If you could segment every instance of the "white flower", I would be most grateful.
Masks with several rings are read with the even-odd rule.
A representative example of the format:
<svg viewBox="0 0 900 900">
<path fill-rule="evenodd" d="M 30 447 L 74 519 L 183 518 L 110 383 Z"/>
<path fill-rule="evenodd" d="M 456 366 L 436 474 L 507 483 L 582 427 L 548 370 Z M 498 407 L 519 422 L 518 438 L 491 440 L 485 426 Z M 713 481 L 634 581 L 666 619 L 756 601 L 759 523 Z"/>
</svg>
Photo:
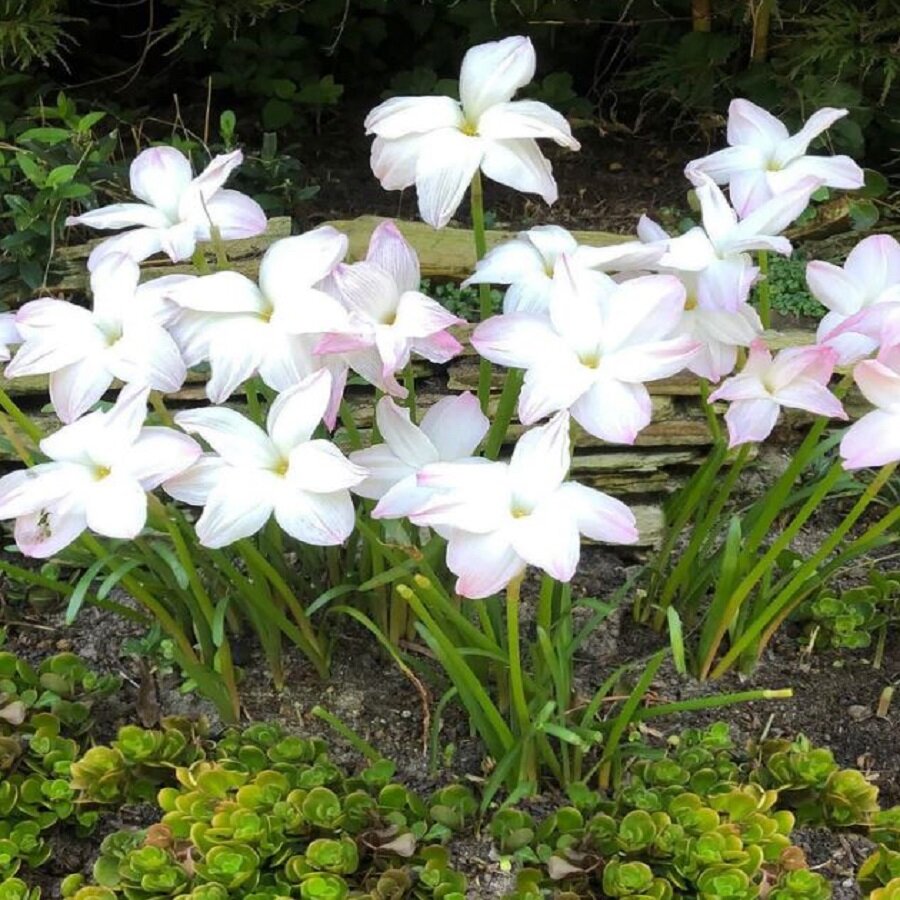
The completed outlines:
<svg viewBox="0 0 900 900">
<path fill-rule="evenodd" d="M 253 534 L 262 528 L 273 514 L 279 526 L 296 540 L 315 545 L 338 545 L 350 535 L 356 521 L 349 489 L 365 479 L 367 471 L 349 462 L 332 442 L 312 437 L 328 405 L 332 381 L 327 371 L 319 371 L 278 396 L 270 408 L 265 431 L 234 410 L 226 408 L 206 408 L 177 413 L 176 424 L 206 441 L 215 453 L 204 456 L 194 467 L 164 484 L 164 489 L 178 501 L 205 507 L 195 527 L 201 544 L 216 549 Z"/>
<path fill-rule="evenodd" d="M 66 224 L 102 229 L 135 228 L 99 244 L 90 255 L 87 266 L 91 271 L 110 253 L 124 253 L 139 262 L 161 251 L 176 262 L 192 256 L 197 242 L 211 239 L 211 225 L 217 226 L 223 240 L 251 237 L 266 230 L 266 215 L 256 202 L 239 192 L 223 188 L 224 182 L 244 158 L 240 150 L 215 157 L 200 175 L 193 177 L 189 160 L 175 148 L 163 146 L 146 149 L 134 159 L 130 168 L 130 185 L 133 194 L 144 202 L 114 204 L 67 218 Z"/>
<path fill-rule="evenodd" d="M 826 107 L 814 113 L 799 132 L 791 136 L 783 123 L 763 109 L 747 100 L 735 99 L 730 103 L 727 130 L 728 147 L 688 164 L 688 170 L 698 170 L 704 172 L 720 184 L 728 183 L 732 202 L 740 215 L 746 216 L 773 198 L 796 186 L 810 175 L 831 188 L 856 189 L 864 186 L 863 170 L 848 156 L 807 156 L 807 149 L 811 141 L 847 114 L 847 110 Z"/>
<path fill-rule="evenodd" d="M 434 363 L 446 363 L 461 351 L 462 346 L 446 329 L 465 322 L 419 291 L 420 269 L 416 253 L 392 222 L 386 221 L 374 228 L 365 261 L 349 265 L 338 265 L 333 274 L 333 282 L 350 315 L 341 329 L 325 336 L 316 347 L 316 353 L 327 356 L 338 354 L 365 379 L 380 389 L 397 397 L 406 397 L 406 389 L 397 382 L 395 375 L 406 366 L 413 351 Z"/>
<path fill-rule="evenodd" d="M 412 424 L 408 409 L 398 407 L 390 397 L 381 398 L 376 408 L 376 421 L 384 442 L 350 454 L 350 460 L 369 471 L 367 478 L 352 489 L 358 495 L 379 501 L 373 512 L 374 518 L 387 517 L 392 518 L 410 516 L 415 521 L 415 511 L 429 500 L 431 492 L 418 485 L 416 475 L 426 465 L 437 462 L 451 462 L 470 457 L 487 433 L 489 422 L 481 410 L 477 398 L 467 392 L 458 396 L 443 398 L 427 410 L 419 426 Z"/>
<path fill-rule="evenodd" d="M 504 297 L 503 313 L 522 312 L 548 314 L 553 276 L 557 260 L 564 254 L 568 257 L 572 266 L 584 270 L 585 276 L 591 272 L 628 272 L 650 268 L 664 252 L 664 246 L 632 241 L 601 247 L 581 246 L 569 231 L 557 225 L 543 225 L 520 232 L 515 239 L 502 243 L 491 250 L 476 265 L 475 273 L 466 280 L 463 285 L 482 283 L 510 285 Z"/>
<path fill-rule="evenodd" d="M 0 362 L 9 360 L 11 355 L 10 346 L 21 343 L 22 339 L 16 324 L 16 314 L 12 312 L 9 312 L 0 314 Z"/>
<path fill-rule="evenodd" d="M 576 151 L 580 147 L 564 117 L 545 104 L 531 100 L 511 101 L 514 94 L 533 79 L 536 64 L 535 51 L 528 37 L 511 37 L 470 48 L 462 62 L 459 84 L 461 102 L 448 97 L 396 97 L 379 104 L 365 120 L 366 133 L 375 135 L 371 156 L 372 170 L 386 190 L 397 190 L 416 185 L 421 217 L 436 229 L 444 226 L 452 218 L 478 168 L 489 178 L 520 191 L 539 194 L 549 204 L 557 200 L 557 188 L 549 161 L 542 154 L 535 139 L 546 138 Z"/>
<path fill-rule="evenodd" d="M 146 493 L 190 466 L 200 457 L 201 449 L 192 438 L 166 427 L 143 427 L 148 389 L 124 388 L 114 406 L 107 411 L 96 411 L 42 439 L 40 449 L 52 461 L 11 473 L 0 480 L 0 519 L 15 518 L 15 543 L 25 555 L 43 558 L 52 556 L 76 539 L 87 528 L 109 538 L 134 539 L 145 525 L 147 504 Z"/>
<path fill-rule="evenodd" d="M 820 322 L 817 333 L 817 341 L 829 343 L 839 354 L 838 365 L 857 361 L 873 352 L 878 344 L 874 338 L 858 332 L 845 331 L 831 338 L 832 333 L 853 318 L 857 322 L 860 314 L 872 307 L 900 302 L 900 244 L 889 234 L 867 236 L 849 252 L 843 268 L 824 261 L 812 261 L 807 264 L 806 276 L 810 291 L 829 311 Z"/>
<path fill-rule="evenodd" d="M 630 444 L 651 419 L 651 400 L 644 383 L 680 372 L 700 346 L 677 330 L 684 310 L 685 294 L 682 284 L 672 275 L 639 276 L 619 284 L 607 278 L 605 285 L 598 281 L 598 272 L 587 280 L 569 266 L 567 257 L 559 259 L 549 316 L 521 313 L 496 316 L 478 325 L 471 340 L 478 353 L 497 364 L 527 369 L 518 408 L 520 420 L 527 425 L 557 410 L 566 409 L 587 432 L 608 441 Z"/>
<path fill-rule="evenodd" d="M 169 293 L 169 298 L 183 310 L 170 326 L 189 367 L 208 359 L 212 370 L 206 393 L 213 403 L 223 403 L 239 385 L 257 373 L 272 389 L 282 392 L 319 368 L 335 364 L 333 360 L 315 359 L 312 352 L 320 334 L 344 326 L 348 315 L 342 303 L 324 289 L 324 284 L 347 251 L 347 237 L 330 226 L 322 226 L 304 234 L 276 241 L 266 252 L 260 264 L 258 284 L 237 272 L 225 271 L 192 279 Z M 334 413 L 341 394 L 346 365 L 338 361 L 333 384 L 338 394 L 329 405 Z"/>
<path fill-rule="evenodd" d="M 448 530 L 447 566 L 458 576 L 456 591 L 467 598 L 483 598 L 495 593 L 524 571 L 526 564 L 534 565 L 560 581 L 571 581 L 579 562 L 581 534 L 591 539 L 622 544 L 635 543 L 638 537 L 634 514 L 621 502 L 593 489 L 565 480 L 571 463 L 568 413 L 561 412 L 546 425 L 530 430 L 518 440 L 509 463 L 476 461 L 427 465 L 418 476 L 419 485 L 434 492 L 432 501 L 417 513 L 416 522 Z"/>
<path fill-rule="evenodd" d="M 178 347 L 164 326 L 173 312 L 162 296 L 165 292 L 185 280 L 180 276 L 172 276 L 139 285 L 138 263 L 121 254 L 105 256 L 91 274 L 92 309 L 88 310 L 67 301 L 45 298 L 26 303 L 17 313 L 16 322 L 23 344 L 5 370 L 8 377 L 49 374 L 50 397 L 59 418 L 66 423 L 72 422 L 93 406 L 109 388 L 115 377 L 123 382 L 166 392 L 178 391 L 186 376 L 186 367 Z"/>
</svg>

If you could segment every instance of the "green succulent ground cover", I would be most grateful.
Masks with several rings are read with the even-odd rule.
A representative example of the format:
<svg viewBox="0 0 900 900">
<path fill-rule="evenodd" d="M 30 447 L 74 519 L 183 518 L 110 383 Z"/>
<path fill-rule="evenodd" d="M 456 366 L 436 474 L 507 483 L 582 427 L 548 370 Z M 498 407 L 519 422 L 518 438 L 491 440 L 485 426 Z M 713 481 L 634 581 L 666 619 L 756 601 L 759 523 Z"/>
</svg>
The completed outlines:
<svg viewBox="0 0 900 900">
<path fill-rule="evenodd" d="M 36 668 L 11 653 L 2 652 L 0 666 L 0 900 L 39 900 L 33 877 L 49 856 L 48 836 L 57 828 L 89 834 L 108 810 L 155 800 L 159 816 L 148 828 L 110 833 L 100 844 L 90 878 L 73 873 L 61 883 L 65 900 L 261 900 L 284 897 L 299 900 L 463 900 L 467 881 L 450 852 L 455 835 L 477 829 L 491 837 L 503 863 L 516 872 L 516 887 L 509 900 L 573 900 L 595 896 L 664 900 L 672 897 L 825 900 L 832 892 L 828 880 L 808 868 L 802 850 L 791 842 L 795 826 L 822 827 L 866 833 L 877 848 L 858 873 L 861 890 L 872 900 L 900 899 L 900 807 L 880 810 L 877 789 L 860 771 L 840 768 L 830 751 L 804 740 L 767 740 L 744 749 L 736 747 L 725 724 L 684 732 L 662 750 L 637 740 L 630 745 L 610 792 L 599 792 L 586 782 L 571 786 L 567 802 L 539 821 L 528 811 L 508 804 L 487 815 L 470 786 L 452 783 L 423 798 L 395 779 L 395 765 L 380 758 L 353 775 L 334 764 L 322 739 L 291 735 L 277 725 L 258 724 L 212 737 L 205 721 L 169 717 L 153 730 L 125 724 L 110 744 L 90 746 L 92 705 L 120 687 L 117 679 L 94 674 L 72 653 L 53 656 Z"/>
</svg>

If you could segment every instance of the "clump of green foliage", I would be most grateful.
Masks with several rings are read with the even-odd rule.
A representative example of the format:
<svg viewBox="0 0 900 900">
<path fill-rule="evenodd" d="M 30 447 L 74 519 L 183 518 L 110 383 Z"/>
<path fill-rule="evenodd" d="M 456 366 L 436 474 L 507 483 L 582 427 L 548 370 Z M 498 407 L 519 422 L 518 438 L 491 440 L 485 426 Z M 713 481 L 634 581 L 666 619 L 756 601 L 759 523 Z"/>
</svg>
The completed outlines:
<svg viewBox="0 0 900 900">
<path fill-rule="evenodd" d="M 425 293 L 436 300 L 452 313 L 471 322 L 477 322 L 480 317 L 479 296 L 477 287 L 463 287 L 458 283 L 450 281 L 440 281 L 434 282 L 429 279 L 423 279 L 421 289 Z M 495 288 L 491 292 L 492 313 L 498 313 L 502 311 L 503 293 Z"/>
<path fill-rule="evenodd" d="M 892 871 L 890 854 L 900 832 L 898 810 L 878 811 L 877 790 L 858 770 L 840 770 L 829 751 L 811 747 L 807 741 L 768 741 L 741 754 L 734 746 L 727 726 L 719 722 L 704 730 L 687 729 L 664 754 L 639 743 L 631 748 L 635 756 L 609 797 L 578 784 L 569 790 L 570 805 L 558 809 L 538 823 L 527 811 L 506 807 L 495 814 L 489 828 L 502 854 L 521 863 L 516 889 L 507 900 L 534 900 L 551 895 L 566 900 L 597 896 L 667 900 L 672 897 L 735 898 L 774 897 L 778 900 L 827 900 L 832 891 L 826 878 L 808 868 L 802 851 L 790 839 L 796 823 L 865 830 L 882 843 L 880 858 L 868 864 L 883 885 L 900 873 Z"/>
<path fill-rule="evenodd" d="M 769 259 L 769 269 L 768 282 L 770 286 L 770 298 L 771 308 L 786 316 L 803 317 L 821 319 L 828 310 L 809 292 L 806 281 L 806 262 L 801 256 L 784 257 L 772 254 Z M 751 298 L 754 303 L 758 298 L 759 283 L 756 284 Z"/>
<path fill-rule="evenodd" d="M 288 735 L 277 726 L 255 725 L 242 731 L 229 730 L 204 757 L 171 769 L 175 782 L 159 790 L 157 800 L 162 813 L 159 822 L 142 831 L 112 833 L 103 842 L 89 886 L 77 875 L 64 882 L 63 895 L 74 900 L 103 900 L 192 896 L 206 900 L 225 900 L 230 896 L 261 898 L 294 896 L 306 900 L 433 898 L 463 900 L 466 879 L 449 867 L 449 855 L 441 843 L 471 820 L 477 805 L 469 788 L 457 785 L 442 789 L 427 802 L 393 779 L 394 765 L 382 759 L 350 777 L 329 759 L 324 741 Z M 128 742 L 132 756 L 158 758 L 162 737 L 135 729 L 119 737 L 119 749 Z"/>
<path fill-rule="evenodd" d="M 71 766 L 81 750 L 81 740 L 90 732 L 92 706 L 101 698 L 109 695 L 120 687 L 119 678 L 94 674 L 76 655 L 65 653 L 50 657 L 36 668 L 11 652 L 0 652 L 0 880 L 14 876 L 23 864 L 33 868 L 42 864 L 51 852 L 44 833 L 61 821 L 72 821 L 80 832 L 90 830 L 97 821 L 97 811 L 81 808 L 76 802 L 76 792 L 69 779 Z"/>
<path fill-rule="evenodd" d="M 808 645 L 812 648 L 858 649 L 870 647 L 874 638 L 877 642 L 876 658 L 881 656 L 889 627 L 900 619 L 900 572 L 880 572 L 873 569 L 868 574 L 867 584 L 840 592 L 823 590 L 798 612 L 798 618 L 806 621 L 805 631 L 808 636 Z"/>
<path fill-rule="evenodd" d="M 46 65 L 53 59 L 59 60 L 67 44 L 71 44 L 66 25 L 76 20 L 64 13 L 65 0 L 0 0 L 0 65 L 11 70 L 23 69 L 36 62 Z"/>
</svg>

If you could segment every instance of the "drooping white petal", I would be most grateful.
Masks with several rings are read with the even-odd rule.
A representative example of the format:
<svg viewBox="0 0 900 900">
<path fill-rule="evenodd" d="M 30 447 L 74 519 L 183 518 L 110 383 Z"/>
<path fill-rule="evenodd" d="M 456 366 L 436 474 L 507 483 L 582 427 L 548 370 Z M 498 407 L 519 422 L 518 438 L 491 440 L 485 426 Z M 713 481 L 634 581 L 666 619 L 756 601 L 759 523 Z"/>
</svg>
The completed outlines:
<svg viewBox="0 0 900 900">
<path fill-rule="evenodd" d="M 29 469 L 12 472 L 0 478 L 0 519 L 7 519 L 34 513 L 81 489 L 87 481 L 82 467 L 74 464 L 51 462 L 39 464 Z"/>
<path fill-rule="evenodd" d="M 233 471 L 223 459 L 215 454 L 207 453 L 201 455 L 194 464 L 179 474 L 165 481 L 162 486 L 165 491 L 176 500 L 190 505 L 199 506 L 205 505 L 210 493 L 219 481 L 233 476 Z"/>
<path fill-rule="evenodd" d="M 549 138 L 561 146 L 574 150 L 580 149 L 580 144 L 572 135 L 570 126 L 565 117 L 544 103 L 532 100 L 522 100 L 495 104 L 487 109 L 478 120 L 478 135 L 490 140 L 527 139 Z"/>
<path fill-rule="evenodd" d="M 560 341 L 546 317 L 528 313 L 512 313 L 492 317 L 479 324 L 473 333 L 471 341 L 478 353 L 493 363 L 514 368 L 529 368 L 539 362 L 542 356 L 550 349 L 551 345 Z"/>
<path fill-rule="evenodd" d="M 187 374 L 187 369 L 177 345 L 169 333 L 163 327 L 151 322 L 136 323 L 127 329 L 122 337 L 107 353 L 106 366 L 115 377 L 126 383 L 146 384 L 156 390 L 166 393 L 177 391 L 183 384 Z"/>
<path fill-rule="evenodd" d="M 123 254 L 138 262 L 142 261 L 162 251 L 165 227 L 161 226 L 136 228 L 108 238 L 92 249 L 87 261 L 87 268 L 89 272 L 93 271 L 107 256 L 115 254 Z"/>
<path fill-rule="evenodd" d="M 512 547 L 527 563 L 538 567 L 557 580 L 567 583 L 574 576 L 580 554 L 580 539 L 576 521 L 562 504 L 547 502 L 538 507 L 534 512 L 515 521 L 509 531 Z"/>
<path fill-rule="evenodd" d="M 267 418 L 267 429 L 272 442 L 279 452 L 286 457 L 297 446 L 309 440 L 322 419 L 329 402 L 333 379 L 327 370 L 319 370 L 278 395 L 270 407 Z"/>
<path fill-rule="evenodd" d="M 324 494 L 344 490 L 359 484 L 366 476 L 366 471 L 361 467 L 349 461 L 335 445 L 328 440 L 316 439 L 300 444 L 293 448 L 289 455 L 289 465 L 286 475 L 286 480 L 290 488 L 313 494 Z"/>
<path fill-rule="evenodd" d="M 729 183 L 729 196 L 734 207 L 740 217 L 744 217 L 770 199 L 773 195 L 765 165 L 761 159 L 750 163 L 747 168 L 732 174 Z M 746 148 L 728 148 L 735 150 L 742 150 Z"/>
<path fill-rule="evenodd" d="M 135 203 L 119 203 L 87 211 L 77 216 L 71 216 L 66 219 L 66 226 L 82 225 L 98 229 L 115 229 L 128 228 L 134 226 L 143 226 L 153 228 L 167 228 L 171 223 L 163 212 L 150 205 Z"/>
<path fill-rule="evenodd" d="M 235 410 L 219 407 L 180 411 L 175 416 L 176 424 L 190 434 L 196 434 L 205 441 L 232 466 L 247 468 L 276 468 L 280 461 L 280 456 L 272 440 L 257 426 Z"/>
<path fill-rule="evenodd" d="M 210 222 L 216 226 L 222 239 L 228 241 L 253 237 L 264 233 L 268 225 L 264 210 L 255 200 L 237 191 L 226 189 L 218 190 L 206 203 L 205 208 Z M 204 223 L 205 227 L 200 239 L 207 240 L 211 239 L 211 234 L 207 234 L 208 226 Z"/>
<path fill-rule="evenodd" d="M 275 504 L 275 517 L 281 528 L 290 535 L 301 542 L 317 546 L 333 546 L 341 544 L 351 533 L 355 524 L 355 512 L 350 494 L 344 489 L 330 493 L 310 493 L 299 491 L 287 491 L 278 497 Z"/>
<path fill-rule="evenodd" d="M 73 422 L 95 405 L 111 385 L 113 377 L 103 358 L 92 356 L 53 371 L 49 377 L 49 391 L 51 402 L 60 420 L 67 424 Z"/>
<path fill-rule="evenodd" d="M 466 392 L 458 396 L 443 398 L 427 410 L 421 421 L 420 429 L 430 440 L 436 450 L 440 459 L 444 461 L 452 461 L 472 455 L 487 433 L 490 422 L 481 410 L 478 400 L 472 393 Z"/>
<path fill-rule="evenodd" d="M 423 145 L 417 159 L 415 180 L 420 214 L 425 222 L 435 228 L 442 228 L 448 223 L 456 211 L 485 155 L 485 144 L 480 138 L 467 135 L 456 129 L 442 129 L 432 133 Z"/>
<path fill-rule="evenodd" d="M 695 178 L 695 193 L 701 208 L 703 226 L 711 241 L 718 247 L 721 243 L 734 229 L 738 221 L 736 213 L 727 200 L 722 191 L 709 176 L 702 172 L 692 170 L 691 175 Z"/>
<path fill-rule="evenodd" d="M 725 419 L 729 432 L 729 447 L 751 442 L 757 443 L 766 439 L 774 428 L 780 412 L 780 406 L 776 401 L 769 398 L 742 400 L 731 403 L 725 415 Z"/>
<path fill-rule="evenodd" d="M 488 597 L 500 591 L 513 579 L 524 571 L 525 563 L 512 547 L 505 533 L 496 531 L 483 534 L 475 534 L 455 530 L 450 536 L 447 553 L 447 567 L 457 576 L 456 589 L 458 594 L 471 599 L 480 599 Z"/>
<path fill-rule="evenodd" d="M 418 469 L 441 458 L 436 447 L 423 428 L 417 427 L 411 420 L 409 410 L 396 404 L 391 398 L 385 397 L 378 402 L 376 409 L 376 420 L 379 431 L 393 454 L 410 467 Z"/>
<path fill-rule="evenodd" d="M 34 558 L 46 559 L 55 555 L 78 538 L 87 527 L 84 513 L 80 506 L 73 506 L 60 503 L 31 514 L 18 517 L 15 522 L 14 535 L 17 547 L 24 555 Z"/>
<path fill-rule="evenodd" d="M 147 505 L 146 494 L 138 482 L 132 478 L 113 472 L 93 483 L 85 492 L 85 516 L 88 527 L 95 532 L 110 538 L 131 539 L 136 538 L 146 523 Z"/>
<path fill-rule="evenodd" d="M 254 317 L 233 317 L 215 325 L 209 332 L 208 353 L 212 371 L 206 386 L 207 397 L 214 403 L 223 403 L 245 381 L 256 373 L 265 357 L 271 331 L 268 324 Z"/>
<path fill-rule="evenodd" d="M 415 184 L 417 161 L 427 140 L 427 135 L 413 134 L 406 137 L 392 140 L 376 137 L 371 147 L 370 162 L 373 173 L 385 190 L 402 190 Z"/>
<path fill-rule="evenodd" d="M 488 251 L 484 258 L 477 262 L 475 272 L 462 285 L 481 283 L 510 284 L 521 280 L 527 282 L 534 278 L 547 278 L 546 266 L 540 250 L 529 240 L 525 240 L 521 237 L 502 243 Z"/>
<path fill-rule="evenodd" d="M 364 125 L 367 134 L 373 134 L 382 139 L 394 140 L 446 128 L 460 128 L 465 122 L 459 102 L 447 96 L 422 96 L 420 97 L 392 97 L 377 106 L 366 117 Z"/>
<path fill-rule="evenodd" d="M 844 461 L 844 467 L 851 470 L 867 467 L 879 467 L 900 459 L 900 415 L 875 409 L 864 416 L 850 427 L 844 435 L 840 447 L 840 453 Z"/>
<path fill-rule="evenodd" d="M 225 546 L 256 533 L 267 522 L 273 511 L 275 504 L 285 493 L 283 480 L 272 472 L 253 468 L 240 468 L 220 478 L 209 492 L 203 512 L 196 524 L 196 533 L 202 545 L 215 549 Z"/>
<path fill-rule="evenodd" d="M 114 467 L 113 472 L 123 472 L 138 482 L 145 491 L 151 491 L 164 482 L 174 478 L 194 465 L 201 456 L 201 448 L 193 439 L 168 427 L 149 426 L 143 428 L 123 460 Z"/>
<path fill-rule="evenodd" d="M 266 309 L 266 303 L 259 289 L 249 278 L 233 271 L 222 271 L 196 278 L 190 281 L 174 285 L 168 295 L 173 302 L 184 308 L 202 312 L 208 312 L 224 314 L 258 313 Z"/>
<path fill-rule="evenodd" d="M 552 166 L 543 154 L 535 140 L 524 138 L 499 140 L 486 143 L 481 168 L 485 175 L 498 183 L 526 193 L 538 194 L 547 203 L 551 205 L 558 199 L 558 188 L 552 173 Z"/>
<path fill-rule="evenodd" d="M 554 502 L 563 503 L 574 518 L 581 533 L 592 540 L 618 544 L 635 544 L 639 537 L 635 515 L 624 503 L 599 491 L 574 482 L 568 482 L 561 486 L 554 498 Z"/>
<path fill-rule="evenodd" d="M 732 231 L 728 238 L 728 246 L 736 250 L 751 249 L 750 245 L 740 246 L 742 241 L 748 241 L 758 235 L 777 235 L 797 218 L 808 206 L 811 196 L 821 185 L 821 180 L 813 178 L 804 178 L 799 180 L 787 190 L 780 193 L 743 218 Z"/>
<path fill-rule="evenodd" d="M 93 312 L 96 320 L 109 327 L 115 327 L 121 324 L 126 309 L 133 303 L 140 276 L 140 268 L 136 262 L 124 254 L 111 254 L 103 259 L 90 274 Z"/>
<path fill-rule="evenodd" d="M 609 379 L 597 380 L 592 388 L 580 397 L 570 409 L 571 416 L 590 434 L 612 443 L 633 444 L 639 432 L 649 424 L 651 419 L 651 403 L 648 391 L 643 384 L 627 384 Z"/>
<path fill-rule="evenodd" d="M 139 198 L 162 212 L 171 223 L 177 220 L 180 197 L 191 181 L 192 173 L 189 160 L 178 150 L 169 146 L 160 146 L 147 149 L 138 154 L 132 162 L 130 168 L 130 184 L 132 192 Z"/>
<path fill-rule="evenodd" d="M 529 83 L 534 76 L 537 61 L 534 48 L 529 38 L 521 36 L 513 36 L 498 41 L 486 43 L 470 48 L 464 56 L 461 67 L 459 83 L 460 98 L 467 119 L 474 123 L 490 107 L 510 100 L 518 89 Z"/>
<path fill-rule="evenodd" d="M 758 148 L 746 145 L 727 147 L 690 162 L 686 168 L 686 176 L 693 180 L 688 170 L 704 172 L 718 184 L 728 183 L 742 172 L 752 169 L 760 169 L 764 164 L 764 152 Z M 735 207 L 739 208 L 736 200 Z"/>
</svg>

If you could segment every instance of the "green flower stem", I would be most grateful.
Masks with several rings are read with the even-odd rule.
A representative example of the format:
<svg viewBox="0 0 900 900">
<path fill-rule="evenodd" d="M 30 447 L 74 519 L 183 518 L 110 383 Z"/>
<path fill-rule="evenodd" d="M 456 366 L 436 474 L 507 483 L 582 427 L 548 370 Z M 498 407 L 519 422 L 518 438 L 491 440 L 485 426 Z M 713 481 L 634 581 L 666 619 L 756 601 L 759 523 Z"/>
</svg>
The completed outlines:
<svg viewBox="0 0 900 900">
<path fill-rule="evenodd" d="M 173 416 L 166 406 L 164 396 L 159 392 L 154 390 L 150 392 L 150 402 L 151 406 L 165 426 L 172 428 L 176 427 Z"/>
<path fill-rule="evenodd" d="M 44 435 L 38 427 L 18 406 L 7 393 L 7 392 L 0 387 L 0 407 L 2 407 L 13 421 L 30 440 L 37 445 Z"/>
<path fill-rule="evenodd" d="M 484 453 L 486 458 L 494 460 L 498 457 L 503 443 L 506 437 L 521 390 L 525 374 L 524 370 L 510 369 L 507 373 L 503 388 L 499 400 L 497 410 L 487 436 Z M 481 366 L 487 361 L 481 360 Z"/>
<path fill-rule="evenodd" d="M 714 442 L 718 443 L 723 440 L 723 435 L 720 423 L 718 417 L 712 404 L 709 400 L 710 391 L 708 381 L 704 378 L 700 378 L 699 383 L 700 398 L 702 407 Z"/>
<path fill-rule="evenodd" d="M 470 194 L 470 205 L 476 256 L 476 261 L 480 261 L 486 254 L 486 233 L 484 215 L 483 190 L 480 170 L 475 172 L 471 183 Z M 483 411 L 487 411 L 490 391 L 491 373 L 491 363 L 482 357 L 479 364 L 478 396 Z M 490 317 L 492 311 L 490 287 L 486 282 L 478 285 L 480 312 L 480 322 Z"/>
<path fill-rule="evenodd" d="M 327 677 L 328 671 L 327 662 L 318 638 L 305 612 L 290 588 L 272 564 L 264 557 L 250 540 L 242 539 L 234 545 L 250 569 L 256 571 L 268 581 L 290 610 L 300 630 L 309 646 L 309 655 L 321 677 Z"/>
<path fill-rule="evenodd" d="M 0 428 L 9 442 L 16 454 L 25 464 L 29 468 L 35 464 L 32 455 L 21 439 L 8 416 L 4 413 L 0 412 Z"/>
<path fill-rule="evenodd" d="M 768 330 L 771 326 L 771 307 L 769 273 L 769 262 L 768 251 L 764 250 L 758 250 L 758 264 L 760 276 L 758 295 L 758 311 L 763 327 Z"/>
<path fill-rule="evenodd" d="M 507 640 L 507 649 L 509 661 L 509 674 L 512 702 L 520 736 L 526 734 L 530 726 L 530 715 L 525 694 L 521 658 L 519 615 L 521 585 L 524 575 L 518 575 L 508 584 L 506 594 Z"/>
<path fill-rule="evenodd" d="M 797 568 L 789 582 L 754 620 L 729 650 L 712 672 L 711 677 L 715 679 L 723 675 L 741 654 L 791 600 L 795 593 L 817 570 L 848 533 L 896 470 L 898 463 L 892 463 L 881 468 L 878 473 L 839 525 L 820 546 L 818 550 Z M 881 535 L 900 518 L 900 507 L 896 507 L 865 533 L 862 538 Z M 836 462 L 832 468 L 842 472 L 842 462 Z M 827 475 L 823 482 L 829 480 Z"/>
<path fill-rule="evenodd" d="M 230 267 L 225 244 L 218 226 L 211 224 L 210 233 L 212 243 L 216 257 L 216 266 L 218 271 L 228 270 Z"/>
<path fill-rule="evenodd" d="M 762 700 L 783 699 L 790 699 L 793 695 L 793 691 L 790 687 L 783 689 L 772 689 L 754 690 L 717 695 L 652 706 L 637 710 L 632 717 L 632 721 L 643 721 L 664 716 L 728 706 L 739 703 Z"/>
<path fill-rule="evenodd" d="M 700 677 L 703 681 L 707 676 L 729 625 L 734 621 L 743 604 L 759 581 L 768 573 L 780 554 L 788 547 L 800 529 L 815 511 L 843 474 L 842 462 L 836 461 L 819 483 L 791 522 L 782 532 L 734 590 L 722 615 L 717 623 L 706 655 L 700 667 Z M 729 652 L 726 658 L 734 659 L 732 652 L 737 646 L 746 647 L 743 637 Z M 751 634 L 753 626 L 744 635 Z M 722 668 L 720 663 L 717 672 Z"/>
<path fill-rule="evenodd" d="M 198 274 L 202 276 L 210 274 L 210 268 L 204 253 L 198 245 L 192 254 L 191 261 Z"/>
<path fill-rule="evenodd" d="M 341 402 L 339 412 L 341 422 L 347 434 L 351 449 L 358 450 L 363 448 L 363 444 L 362 437 L 356 424 L 352 408 L 346 400 L 342 399 Z"/>
</svg>

